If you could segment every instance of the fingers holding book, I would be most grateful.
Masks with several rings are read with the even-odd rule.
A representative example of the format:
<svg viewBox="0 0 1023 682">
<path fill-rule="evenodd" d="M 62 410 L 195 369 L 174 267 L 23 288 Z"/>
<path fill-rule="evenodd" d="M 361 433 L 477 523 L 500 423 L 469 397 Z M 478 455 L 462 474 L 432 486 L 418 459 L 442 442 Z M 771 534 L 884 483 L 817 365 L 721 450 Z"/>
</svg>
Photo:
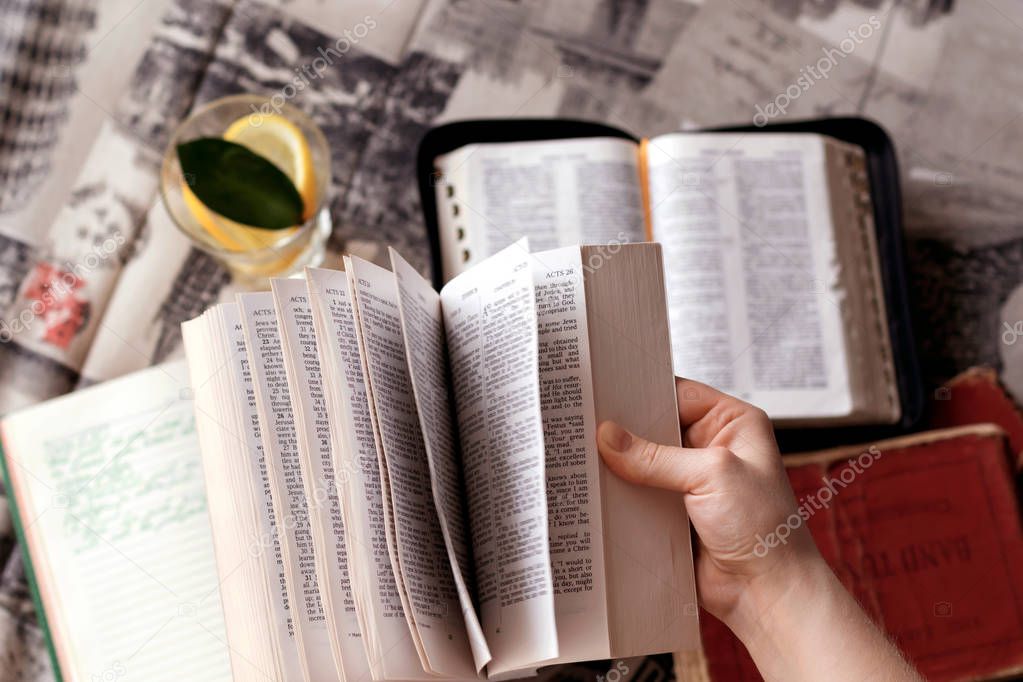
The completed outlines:
<svg viewBox="0 0 1023 682">
<path fill-rule="evenodd" d="M 684 495 L 685 508 L 699 539 L 696 567 L 697 588 L 701 605 L 727 625 L 742 640 L 767 679 L 862 679 L 870 677 L 898 680 L 920 679 L 840 584 L 814 544 L 783 467 L 770 422 L 762 410 L 697 382 L 676 378 L 683 447 L 647 440 L 612 421 L 602 421 L 597 432 L 597 446 L 604 462 L 618 476 L 631 483 L 676 491 Z M 862 651 L 860 658 L 825 656 L 837 647 Z"/>
</svg>

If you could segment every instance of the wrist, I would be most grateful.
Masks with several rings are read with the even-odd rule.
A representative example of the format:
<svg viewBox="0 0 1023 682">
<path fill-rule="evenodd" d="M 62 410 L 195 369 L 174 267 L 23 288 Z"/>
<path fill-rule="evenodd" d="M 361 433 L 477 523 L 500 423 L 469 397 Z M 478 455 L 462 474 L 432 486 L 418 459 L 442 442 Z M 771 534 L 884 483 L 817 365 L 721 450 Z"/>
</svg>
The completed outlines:
<svg viewBox="0 0 1023 682">
<path fill-rule="evenodd" d="M 920 677 L 867 616 L 820 556 L 816 555 L 781 563 L 777 570 L 752 579 L 725 621 L 746 647 L 764 680 L 833 680 L 837 681 L 890 680 L 920 681 Z"/>
<path fill-rule="evenodd" d="M 757 649 L 767 653 L 779 646 L 785 646 L 786 633 L 795 620 L 801 619 L 810 605 L 818 608 L 838 591 L 844 595 L 843 588 L 823 558 L 815 551 L 805 556 L 778 561 L 772 570 L 752 577 L 730 613 L 723 620 L 755 657 Z"/>
</svg>

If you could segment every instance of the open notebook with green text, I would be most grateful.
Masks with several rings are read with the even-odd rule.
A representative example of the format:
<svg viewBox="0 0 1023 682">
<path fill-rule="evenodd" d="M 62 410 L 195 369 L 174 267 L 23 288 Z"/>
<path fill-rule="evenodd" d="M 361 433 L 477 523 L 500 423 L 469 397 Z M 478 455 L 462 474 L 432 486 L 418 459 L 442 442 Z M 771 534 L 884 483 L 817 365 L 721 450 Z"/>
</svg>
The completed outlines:
<svg viewBox="0 0 1023 682">
<path fill-rule="evenodd" d="M 222 584 L 228 589 L 234 582 L 217 573 L 187 369 L 181 361 L 143 370 L 5 416 L 1 424 L 4 480 L 41 626 L 50 648 L 57 681 L 142 679 L 153 682 L 226 682 L 232 673 L 218 591 Z"/>
</svg>

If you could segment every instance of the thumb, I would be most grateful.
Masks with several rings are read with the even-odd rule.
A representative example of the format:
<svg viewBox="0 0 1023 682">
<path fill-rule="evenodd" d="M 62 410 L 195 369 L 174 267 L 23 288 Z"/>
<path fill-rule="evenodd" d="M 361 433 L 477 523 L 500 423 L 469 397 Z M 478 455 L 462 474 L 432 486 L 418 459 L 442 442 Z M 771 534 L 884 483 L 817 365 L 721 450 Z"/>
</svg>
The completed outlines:
<svg viewBox="0 0 1023 682">
<path fill-rule="evenodd" d="M 699 493 L 709 491 L 716 481 L 720 482 L 720 476 L 727 474 L 727 470 L 740 464 L 738 458 L 726 448 L 720 447 L 698 448 L 687 448 L 653 443 L 631 433 L 614 422 L 605 420 L 599 427 L 597 435 L 598 449 L 608 467 L 621 478 L 633 483 L 672 490 L 684 493 Z"/>
</svg>

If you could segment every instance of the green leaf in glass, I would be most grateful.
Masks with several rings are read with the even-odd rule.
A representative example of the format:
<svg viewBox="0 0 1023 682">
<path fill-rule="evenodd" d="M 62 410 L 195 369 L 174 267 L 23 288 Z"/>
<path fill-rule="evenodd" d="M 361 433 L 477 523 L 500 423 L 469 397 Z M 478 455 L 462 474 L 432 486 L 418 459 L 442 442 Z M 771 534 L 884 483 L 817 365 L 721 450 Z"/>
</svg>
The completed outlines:
<svg viewBox="0 0 1023 682">
<path fill-rule="evenodd" d="M 206 137 L 177 145 L 177 152 L 182 171 L 190 189 L 202 203 L 215 212 L 231 220 L 249 226 L 267 229 L 284 229 L 301 223 L 304 209 L 303 200 L 290 178 L 273 163 L 242 145 L 218 138 Z"/>
</svg>

